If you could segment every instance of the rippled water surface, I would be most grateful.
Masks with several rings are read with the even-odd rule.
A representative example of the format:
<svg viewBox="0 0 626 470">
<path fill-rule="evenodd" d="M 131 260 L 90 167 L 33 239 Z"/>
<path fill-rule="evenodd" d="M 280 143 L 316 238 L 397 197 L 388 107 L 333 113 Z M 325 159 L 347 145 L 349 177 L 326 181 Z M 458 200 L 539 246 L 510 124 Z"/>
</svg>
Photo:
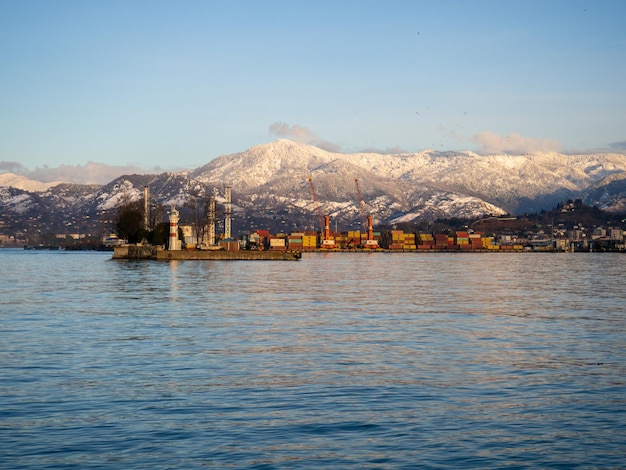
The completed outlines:
<svg viewBox="0 0 626 470">
<path fill-rule="evenodd" d="M 221 261 L 133 262 L 110 260 L 110 253 L 82 253 L 0 250 L 0 468 L 624 468 L 626 453 L 626 257 L 613 254 L 306 254 L 300 262 Z"/>
</svg>

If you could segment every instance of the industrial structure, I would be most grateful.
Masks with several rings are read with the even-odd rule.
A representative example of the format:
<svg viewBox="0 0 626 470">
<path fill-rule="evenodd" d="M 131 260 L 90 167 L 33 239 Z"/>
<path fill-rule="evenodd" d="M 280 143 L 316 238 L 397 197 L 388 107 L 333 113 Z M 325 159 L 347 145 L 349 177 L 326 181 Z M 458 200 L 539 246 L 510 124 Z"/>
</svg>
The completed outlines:
<svg viewBox="0 0 626 470">
<path fill-rule="evenodd" d="M 211 196 L 209 200 L 208 223 L 208 246 L 213 247 L 216 243 L 216 232 L 215 228 L 216 218 L 216 203 L 215 196 Z"/>
<path fill-rule="evenodd" d="M 315 190 L 311 177 L 308 178 L 314 206 L 317 216 L 320 227 L 321 238 L 320 243 L 320 247 L 324 249 L 332 249 L 336 248 L 335 240 L 332 237 L 330 231 L 330 219 L 329 215 L 322 216 L 321 211 L 317 202 Z"/>
<path fill-rule="evenodd" d="M 150 195 L 149 186 L 145 184 L 144 189 L 144 228 L 147 232 L 151 229 L 150 222 L 151 218 L 150 217 Z"/>
<path fill-rule="evenodd" d="M 332 238 L 330 230 L 330 218 L 327 214 L 324 218 L 324 228 L 321 239 L 320 247 L 324 249 L 333 249 L 337 247 L 334 239 Z"/>
<path fill-rule="evenodd" d="M 225 192 L 224 215 L 225 216 L 224 223 L 224 236 L 226 239 L 230 239 L 232 235 L 232 230 L 231 226 L 232 222 L 232 187 L 229 185 L 225 185 Z"/>
<path fill-rule="evenodd" d="M 312 178 L 308 181 L 319 226 L 318 230 L 272 234 L 267 230 L 256 230 L 236 240 L 232 239 L 232 199 L 231 186 L 224 185 L 224 233 L 220 236 L 216 235 L 216 196 L 209 197 L 207 216 L 208 227 L 204 232 L 202 243 L 192 238 L 187 239 L 187 233 L 193 238 L 191 226 L 185 225 L 179 226 L 179 211 L 172 207 L 169 216 L 169 251 L 245 251 L 292 252 L 336 250 L 337 251 L 367 251 L 376 250 L 414 252 L 433 251 L 532 251 L 573 250 L 573 244 L 558 246 L 552 238 L 528 240 L 524 241 L 504 236 L 497 237 L 469 229 L 465 231 L 423 232 L 418 231 L 406 233 L 400 230 L 387 231 L 383 234 L 374 231 L 372 215 L 367 213 L 358 178 L 354 178 L 356 193 L 362 225 L 366 230 L 354 230 L 345 232 L 331 231 L 330 216 L 321 214 L 320 208 Z M 610 238 L 623 243 L 625 233 L 621 230 L 611 231 Z M 149 214 L 149 192 L 146 186 L 144 193 L 144 211 Z M 187 244 L 179 238 L 179 228 L 183 230 Z M 185 255 L 189 259 L 201 259 L 193 255 Z"/>
<path fill-rule="evenodd" d="M 364 230 L 367 230 L 367 237 L 365 241 L 362 245 L 363 248 L 370 249 L 376 249 L 380 248 L 378 242 L 374 237 L 373 224 L 373 219 L 371 215 L 366 214 L 365 206 L 360 189 L 358 178 L 355 177 L 355 183 L 360 213 L 361 214 L 362 226 Z"/>
</svg>

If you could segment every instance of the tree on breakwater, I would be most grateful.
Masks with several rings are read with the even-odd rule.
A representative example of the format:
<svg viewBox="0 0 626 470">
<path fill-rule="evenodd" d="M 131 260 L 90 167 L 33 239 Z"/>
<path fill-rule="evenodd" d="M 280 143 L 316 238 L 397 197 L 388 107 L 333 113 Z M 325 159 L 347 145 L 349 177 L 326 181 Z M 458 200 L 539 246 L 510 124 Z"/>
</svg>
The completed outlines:
<svg viewBox="0 0 626 470">
<path fill-rule="evenodd" d="M 132 244 L 139 242 L 148 235 L 148 234 L 143 225 L 143 212 L 141 206 L 141 202 L 137 202 L 133 203 L 128 203 L 123 205 L 118 208 L 116 219 L 116 232 L 119 238 L 126 240 Z"/>
</svg>

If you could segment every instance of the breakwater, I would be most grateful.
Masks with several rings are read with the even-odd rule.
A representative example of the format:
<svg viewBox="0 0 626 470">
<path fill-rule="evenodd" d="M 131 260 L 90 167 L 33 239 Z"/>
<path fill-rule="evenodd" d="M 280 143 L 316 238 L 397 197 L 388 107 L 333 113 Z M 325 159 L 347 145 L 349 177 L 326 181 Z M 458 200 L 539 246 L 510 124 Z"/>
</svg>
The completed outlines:
<svg viewBox="0 0 626 470">
<path fill-rule="evenodd" d="M 297 251 L 274 251 L 240 250 L 233 251 L 221 250 L 168 250 L 148 245 L 126 245 L 117 247 L 114 250 L 113 259 L 124 260 L 141 260 L 139 259 L 164 261 L 177 260 L 255 260 L 296 261 L 301 258 L 301 252 Z"/>
</svg>

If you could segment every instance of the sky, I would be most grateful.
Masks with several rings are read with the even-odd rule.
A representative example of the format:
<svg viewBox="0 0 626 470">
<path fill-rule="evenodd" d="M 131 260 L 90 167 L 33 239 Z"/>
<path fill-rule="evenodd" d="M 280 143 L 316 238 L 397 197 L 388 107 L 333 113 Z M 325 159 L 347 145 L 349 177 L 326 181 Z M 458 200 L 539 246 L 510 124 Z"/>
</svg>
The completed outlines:
<svg viewBox="0 0 626 470">
<path fill-rule="evenodd" d="M 105 183 L 125 172 L 174 171 L 202 166 L 217 156 L 239 152 L 282 137 L 343 153 L 370 151 L 385 153 L 467 150 L 483 153 L 521 153 L 544 150 L 571 153 L 626 150 L 626 2 L 619 0 L 526 0 L 519 2 L 495 0 L 300 1 L 120 0 L 96 1 L 68 0 L 0 0 L 0 173 L 13 172 L 41 181 Z"/>
</svg>

